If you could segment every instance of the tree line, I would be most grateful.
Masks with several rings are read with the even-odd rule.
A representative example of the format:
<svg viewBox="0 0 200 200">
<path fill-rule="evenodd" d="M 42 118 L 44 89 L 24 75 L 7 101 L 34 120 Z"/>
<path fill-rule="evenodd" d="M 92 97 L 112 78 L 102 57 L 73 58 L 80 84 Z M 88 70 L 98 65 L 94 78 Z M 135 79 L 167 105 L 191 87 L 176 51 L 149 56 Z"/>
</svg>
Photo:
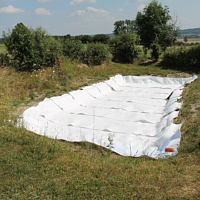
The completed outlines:
<svg viewBox="0 0 200 200">
<path fill-rule="evenodd" d="M 169 14 L 169 8 L 166 6 L 162 7 L 162 4 L 154 0 L 147 6 L 146 6 L 142 12 L 138 12 L 135 20 L 132 20 L 118 21 L 114 23 L 114 34 L 117 35 L 128 32 L 137 34 L 140 39 L 140 44 L 149 49 L 155 44 L 160 45 L 163 50 L 165 50 L 167 46 L 170 46 L 175 42 L 179 32 L 179 28 L 177 27 L 175 22 L 173 22 L 172 18 Z"/>
<path fill-rule="evenodd" d="M 89 35 L 84 35 L 72 36 L 69 34 L 68 34 L 64 36 L 52 36 L 57 40 L 59 39 L 64 41 L 67 40 L 80 40 L 83 44 L 92 43 L 99 43 L 108 44 L 111 38 L 109 35 L 105 34 L 97 34 L 93 36 Z"/>
<path fill-rule="evenodd" d="M 147 6 L 146 6 L 142 12 L 138 12 L 135 20 L 121 20 L 114 23 L 114 38 L 104 34 L 98 34 L 93 37 L 88 35 L 81 35 L 73 37 L 69 34 L 61 38 L 58 36 L 53 37 L 47 34 L 41 27 L 34 29 L 26 27 L 24 24 L 20 23 L 15 26 L 16 27 L 7 33 L 3 32 L 4 43 L 7 49 L 8 54 L 0 54 L 0 65 L 8 65 L 10 64 L 18 70 L 25 70 L 29 71 L 49 66 L 54 66 L 59 60 L 61 56 L 69 58 L 76 61 L 90 65 L 99 65 L 105 62 L 111 61 L 125 63 L 133 63 L 142 53 L 146 54 L 148 49 L 152 49 L 151 54 L 153 60 L 157 61 L 162 52 L 166 50 L 167 47 L 173 45 L 178 34 L 178 29 L 169 14 L 169 9 L 166 5 L 164 7 L 155 0 L 154 0 Z M 144 50 L 138 47 L 137 44 L 143 45 Z"/>
</svg>

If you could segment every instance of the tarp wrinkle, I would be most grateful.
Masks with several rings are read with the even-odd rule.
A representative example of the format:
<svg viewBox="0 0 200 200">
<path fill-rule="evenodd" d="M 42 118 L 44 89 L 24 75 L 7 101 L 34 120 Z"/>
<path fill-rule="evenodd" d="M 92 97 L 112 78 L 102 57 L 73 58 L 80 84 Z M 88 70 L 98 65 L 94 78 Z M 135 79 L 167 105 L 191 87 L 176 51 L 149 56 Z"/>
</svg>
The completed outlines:
<svg viewBox="0 0 200 200">
<path fill-rule="evenodd" d="M 145 155 L 155 158 L 162 158 L 168 156 L 174 155 L 178 153 L 177 149 L 180 143 L 181 134 L 180 130 L 181 124 L 174 124 L 173 121 L 178 115 L 182 103 L 177 101 L 181 96 L 184 86 L 195 80 L 197 76 L 186 78 L 174 78 L 147 76 L 125 76 L 117 75 L 103 82 L 84 87 L 80 90 L 74 91 L 64 95 L 45 99 L 44 101 L 39 103 L 36 107 L 32 107 L 26 110 L 19 119 L 18 125 L 23 125 L 26 129 L 41 135 L 47 136 L 54 139 L 59 139 L 78 142 L 82 141 L 86 141 L 108 148 L 117 153 L 124 156 L 133 156 L 137 157 Z M 167 147 L 174 148 L 174 152 L 164 152 Z"/>
</svg>

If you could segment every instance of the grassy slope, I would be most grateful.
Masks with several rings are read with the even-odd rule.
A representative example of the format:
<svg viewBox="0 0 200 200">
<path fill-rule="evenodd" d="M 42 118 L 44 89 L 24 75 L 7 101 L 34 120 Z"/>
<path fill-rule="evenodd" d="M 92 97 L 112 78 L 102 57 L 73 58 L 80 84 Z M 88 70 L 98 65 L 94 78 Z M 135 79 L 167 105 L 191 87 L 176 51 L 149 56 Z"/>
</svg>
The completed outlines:
<svg viewBox="0 0 200 200">
<path fill-rule="evenodd" d="M 64 93 L 92 83 L 104 80 L 119 73 L 123 75 L 152 75 L 180 77 L 187 76 L 187 74 L 172 70 L 165 70 L 155 65 L 144 66 L 132 65 L 111 64 L 104 66 L 89 68 L 64 61 L 63 65 L 58 70 L 57 68 L 31 73 L 16 73 L 8 69 L 0 69 L 0 96 L 0 113 L 1 111 L 0 121 L 0 199 L 115 199 L 197 199 L 200 195 L 200 125 L 200 93 L 199 88 L 200 82 L 199 78 L 191 84 L 187 86 L 183 94 L 183 107 L 176 122 L 179 123 L 183 121 L 181 146 L 178 155 L 167 159 L 154 160 L 149 158 L 140 158 L 122 157 L 99 147 L 95 147 L 88 144 L 77 144 L 53 140 L 33 134 L 23 129 L 15 128 L 8 119 L 16 120 L 16 116 L 7 113 L 15 113 L 20 108 L 31 105 L 47 97 Z"/>
</svg>

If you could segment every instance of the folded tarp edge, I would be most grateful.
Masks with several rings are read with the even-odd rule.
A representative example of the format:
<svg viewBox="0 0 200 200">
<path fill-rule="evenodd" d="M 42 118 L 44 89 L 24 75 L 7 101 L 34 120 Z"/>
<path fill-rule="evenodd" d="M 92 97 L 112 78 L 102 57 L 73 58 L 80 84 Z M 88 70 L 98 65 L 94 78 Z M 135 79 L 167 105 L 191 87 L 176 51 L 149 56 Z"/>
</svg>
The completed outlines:
<svg viewBox="0 0 200 200">
<path fill-rule="evenodd" d="M 55 139 L 60 139 L 75 142 L 85 141 L 99 145 L 109 149 L 123 156 L 133 156 L 138 157 L 144 155 L 154 158 L 163 158 L 178 154 L 177 150 L 180 144 L 181 133 L 180 132 L 181 124 L 174 124 L 173 119 L 177 117 L 183 102 L 177 102 L 181 97 L 185 84 L 186 85 L 197 79 L 196 75 L 189 78 L 175 78 L 148 76 L 125 76 L 117 75 L 106 81 L 86 86 L 79 90 L 68 93 L 63 95 L 45 99 L 37 105 L 26 110 L 20 117 L 18 121 L 18 126 L 24 126 L 27 130 Z M 174 152 L 165 152 L 165 148 L 173 148 Z M 145 95 L 143 99 L 141 95 Z"/>
</svg>

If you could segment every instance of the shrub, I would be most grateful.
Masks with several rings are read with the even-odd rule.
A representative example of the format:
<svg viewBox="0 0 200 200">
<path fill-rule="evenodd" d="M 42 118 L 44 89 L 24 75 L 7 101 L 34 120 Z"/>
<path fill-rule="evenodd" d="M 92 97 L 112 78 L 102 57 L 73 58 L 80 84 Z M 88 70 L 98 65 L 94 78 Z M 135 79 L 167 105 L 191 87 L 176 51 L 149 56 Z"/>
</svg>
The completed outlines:
<svg viewBox="0 0 200 200">
<path fill-rule="evenodd" d="M 95 43 L 99 43 L 108 44 L 110 40 L 110 36 L 105 34 L 96 34 L 93 38 L 93 42 Z"/>
<path fill-rule="evenodd" d="M 66 39 L 63 44 L 63 55 L 67 57 L 73 59 L 71 60 L 77 59 L 75 60 L 80 60 L 81 52 L 83 48 L 83 45 L 81 41 L 77 40 L 70 39 Z"/>
<path fill-rule="evenodd" d="M 33 39 L 33 56 L 34 54 L 33 63 L 33 67 L 34 69 L 38 69 L 42 67 L 52 67 L 56 62 L 59 58 L 61 54 L 61 45 L 60 40 L 48 35 L 41 27 L 40 27 L 35 30 L 31 30 Z"/>
<path fill-rule="evenodd" d="M 75 36 L 75 40 L 80 40 L 83 44 L 92 43 L 92 37 L 89 35 L 78 35 L 80 36 Z"/>
<path fill-rule="evenodd" d="M 45 58 L 45 62 L 43 66 L 44 67 L 53 67 L 56 63 L 56 61 L 58 61 L 61 55 L 62 50 L 62 46 L 60 40 L 61 39 L 57 39 L 57 40 L 51 36 L 46 36 L 46 49 L 44 50 Z"/>
<path fill-rule="evenodd" d="M 4 42 L 6 47 L 9 54 L 11 54 L 13 60 L 16 68 L 20 69 L 24 67 L 27 67 L 32 63 L 33 55 L 32 53 L 33 45 L 32 39 L 31 32 L 28 28 L 21 23 L 19 25 L 18 23 L 12 31 L 12 33 L 10 32 L 6 35 L 3 31 Z"/>
<path fill-rule="evenodd" d="M 199 72 L 200 70 L 200 62 L 199 58 L 200 54 L 200 45 L 196 46 L 195 46 L 188 48 L 184 48 L 176 49 L 168 51 L 164 54 L 162 63 L 164 66 L 177 68 L 183 70 L 191 71 Z"/>
<path fill-rule="evenodd" d="M 162 49 L 161 49 L 160 45 L 159 45 L 155 43 L 154 42 L 151 46 L 152 51 L 151 54 L 152 57 L 154 61 L 158 61 L 159 58 L 162 53 Z"/>
<path fill-rule="evenodd" d="M 7 53 L 0 53 L 0 66 L 9 66 L 10 64 L 10 58 Z"/>
<path fill-rule="evenodd" d="M 134 59 L 137 58 L 138 55 L 140 51 L 140 49 L 136 47 L 137 36 L 134 34 L 129 33 L 125 33 L 120 35 L 119 35 L 112 38 L 110 44 L 112 51 L 113 57 L 113 61 L 117 62 L 126 63 L 133 63 Z"/>
<path fill-rule="evenodd" d="M 86 48 L 82 53 L 82 62 L 89 65 L 100 65 L 104 63 L 104 62 L 108 62 L 111 61 L 112 56 L 109 50 L 109 49 L 108 45 L 103 44 L 99 43 L 90 43 L 92 44 L 88 44 Z"/>
<path fill-rule="evenodd" d="M 12 62 L 13 67 L 18 70 L 21 71 L 31 71 L 35 69 L 38 69 L 42 67 L 53 66 L 60 55 L 61 46 L 59 40 L 55 40 L 54 38 L 50 36 L 41 28 L 37 28 L 36 30 L 30 29 L 29 29 L 24 25 L 21 23 L 16 25 L 14 29 L 10 32 L 6 34 L 5 32 L 3 33 L 4 41 L 6 47 L 8 52 L 11 56 Z"/>
</svg>

